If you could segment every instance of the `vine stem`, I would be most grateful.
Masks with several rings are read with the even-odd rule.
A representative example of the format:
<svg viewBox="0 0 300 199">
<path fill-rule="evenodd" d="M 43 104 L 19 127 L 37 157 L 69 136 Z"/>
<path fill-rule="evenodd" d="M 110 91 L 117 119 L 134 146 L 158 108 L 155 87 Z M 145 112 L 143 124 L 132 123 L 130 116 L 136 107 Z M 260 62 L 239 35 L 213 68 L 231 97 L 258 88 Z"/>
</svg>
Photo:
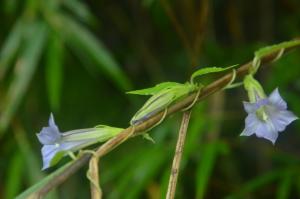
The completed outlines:
<svg viewBox="0 0 300 199">
<path fill-rule="evenodd" d="M 119 134 L 105 143 L 99 147 L 97 151 L 98 157 L 100 157 L 104 155 L 126 140 L 130 137 L 134 136 L 146 131 L 159 121 L 165 112 L 163 111 L 158 113 L 134 127 L 131 126 L 125 129 Z M 49 181 L 38 190 L 30 195 L 43 196 L 66 180 L 84 165 L 90 160 L 91 156 L 90 154 L 84 154 L 71 163 L 58 175 Z M 231 80 L 233 74 L 230 72 L 210 84 L 202 89 L 197 101 L 198 102 L 213 94 L 218 91 L 221 91 Z M 197 95 L 197 91 L 184 98 L 168 108 L 167 116 L 180 111 L 192 103 Z M 240 78 L 246 75 L 252 65 L 252 60 L 247 63 L 239 67 L 236 71 L 236 77 Z M 261 58 L 261 65 L 269 64 L 276 58 L 280 50 L 269 54 Z M 300 43 L 299 45 L 292 47 L 286 49 L 285 53 L 292 49 L 296 48 L 300 46 Z"/>
<path fill-rule="evenodd" d="M 102 199 L 102 191 L 100 187 L 99 178 L 99 172 L 98 161 L 99 161 L 97 156 L 92 156 L 89 162 L 89 168 L 88 173 L 91 183 L 90 181 L 91 198 L 94 199 Z"/>
<path fill-rule="evenodd" d="M 183 151 L 186 135 L 187 130 L 189 123 L 191 112 L 191 110 L 188 110 L 183 113 L 182 121 L 181 124 L 178 136 L 175 152 L 172 165 L 169 181 L 167 194 L 166 195 L 166 199 L 174 199 L 176 191 L 176 188 L 177 182 L 180 166 L 181 159 Z"/>
</svg>

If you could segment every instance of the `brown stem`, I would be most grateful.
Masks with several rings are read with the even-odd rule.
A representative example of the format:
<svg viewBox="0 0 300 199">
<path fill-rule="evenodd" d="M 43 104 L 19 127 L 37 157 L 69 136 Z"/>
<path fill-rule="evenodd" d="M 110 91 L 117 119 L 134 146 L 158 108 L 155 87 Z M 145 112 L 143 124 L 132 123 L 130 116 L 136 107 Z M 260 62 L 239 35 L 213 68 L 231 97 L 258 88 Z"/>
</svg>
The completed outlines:
<svg viewBox="0 0 300 199">
<path fill-rule="evenodd" d="M 90 181 L 91 194 L 91 198 L 94 199 L 102 199 L 102 192 L 100 187 L 99 178 L 98 158 L 99 157 L 94 156 L 93 155 L 89 162 L 89 167 L 88 174 L 87 174 Z"/>
<path fill-rule="evenodd" d="M 172 166 L 171 172 L 169 180 L 168 189 L 166 197 L 166 199 L 174 199 L 176 191 L 176 188 L 179 171 L 180 167 L 180 163 L 183 151 L 186 135 L 187 130 L 190 118 L 191 112 L 190 110 L 185 112 L 184 111 L 181 124 L 177 141 L 176 148 L 173 161 Z"/>
<path fill-rule="evenodd" d="M 104 144 L 100 146 L 97 152 L 99 155 L 99 157 L 105 154 L 127 139 L 130 132 L 134 132 L 132 136 L 136 135 L 150 128 L 154 125 L 160 120 L 164 113 L 163 111 L 158 113 L 152 117 L 144 121 L 140 124 L 134 127 L 131 126 L 125 129 L 119 134 Z M 56 177 L 35 193 L 33 194 L 41 195 L 43 196 L 51 190 L 59 185 L 67 179 L 90 160 L 91 155 L 85 154 L 80 157 L 73 162 L 70 166 L 66 168 L 64 172 Z M 229 73 L 218 79 L 202 89 L 201 93 L 198 98 L 197 102 L 202 100 L 218 91 L 222 90 L 230 81 L 232 78 L 232 72 Z M 184 108 L 191 104 L 197 95 L 197 91 L 184 98 L 173 105 L 168 109 L 167 116 L 180 111 Z M 249 69 L 252 65 L 252 59 L 251 61 L 243 65 L 236 70 L 236 77 L 240 78 L 247 74 Z M 261 66 L 272 62 L 276 58 L 279 51 L 277 51 L 266 56 L 261 59 Z M 288 48 L 287 47 L 285 52 L 300 46 L 300 44 L 294 47 Z"/>
</svg>

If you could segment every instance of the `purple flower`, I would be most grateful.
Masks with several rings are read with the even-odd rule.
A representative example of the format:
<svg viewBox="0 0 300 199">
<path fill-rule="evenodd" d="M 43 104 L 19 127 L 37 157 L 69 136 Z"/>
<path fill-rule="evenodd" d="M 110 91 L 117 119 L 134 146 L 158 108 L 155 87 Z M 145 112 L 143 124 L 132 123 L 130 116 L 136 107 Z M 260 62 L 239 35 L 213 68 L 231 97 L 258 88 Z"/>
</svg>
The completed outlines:
<svg viewBox="0 0 300 199">
<path fill-rule="evenodd" d="M 256 94 L 256 101 L 253 103 L 248 102 L 244 102 L 244 106 L 245 110 L 248 114 L 247 118 L 245 120 L 245 128 L 241 134 L 241 136 L 249 136 L 255 133 L 257 137 L 261 137 L 270 140 L 274 145 L 278 136 L 278 132 L 281 132 L 285 130 L 286 126 L 298 118 L 292 112 L 287 110 L 287 104 L 282 98 L 279 93 L 277 87 L 269 96 L 268 98 L 261 98 Z"/>
<path fill-rule="evenodd" d="M 41 131 L 37 136 L 40 142 L 44 145 L 49 145 L 57 143 L 61 138 L 61 134 L 58 128 L 55 123 L 52 113 L 51 114 L 49 120 L 49 127 L 43 127 Z"/>
<path fill-rule="evenodd" d="M 69 152 L 73 152 L 98 142 L 105 141 L 114 136 L 124 129 L 112 127 L 102 125 L 94 128 L 81 129 L 73 130 L 67 132 L 61 133 L 56 125 L 52 113 L 49 119 L 49 127 L 43 127 L 40 133 L 36 134 L 41 144 L 43 144 L 42 150 L 41 150 L 43 162 L 43 166 L 42 170 L 46 169 L 58 163 L 59 160 Z"/>
</svg>

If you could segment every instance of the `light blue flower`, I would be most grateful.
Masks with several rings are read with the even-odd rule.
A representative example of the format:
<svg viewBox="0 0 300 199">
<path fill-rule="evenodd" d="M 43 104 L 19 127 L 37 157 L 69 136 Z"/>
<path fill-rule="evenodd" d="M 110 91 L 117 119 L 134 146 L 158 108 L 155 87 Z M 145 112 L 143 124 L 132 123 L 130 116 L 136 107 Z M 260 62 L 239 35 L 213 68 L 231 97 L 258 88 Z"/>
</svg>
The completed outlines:
<svg viewBox="0 0 300 199">
<path fill-rule="evenodd" d="M 278 132 L 281 132 L 285 130 L 286 126 L 298 118 L 292 112 L 287 110 L 287 103 L 282 99 L 277 88 L 266 98 L 262 98 L 258 95 L 256 95 L 256 99 L 254 103 L 248 102 L 244 102 L 244 108 L 248 115 L 245 120 L 245 128 L 241 134 L 241 136 L 249 136 L 254 134 L 258 137 L 264 138 L 270 140 L 274 145 L 278 136 Z"/>
<path fill-rule="evenodd" d="M 109 139 L 122 131 L 124 129 L 107 126 L 101 125 L 94 128 L 81 129 L 73 130 L 67 132 L 61 133 L 56 125 L 52 113 L 49 119 L 49 127 L 43 127 L 40 133 L 36 134 L 41 144 L 43 144 L 42 150 L 41 150 L 43 162 L 43 166 L 42 170 L 46 169 L 58 163 L 60 159 L 64 156 L 69 152 L 74 152 L 88 146 L 96 143 L 105 141 Z"/>
</svg>

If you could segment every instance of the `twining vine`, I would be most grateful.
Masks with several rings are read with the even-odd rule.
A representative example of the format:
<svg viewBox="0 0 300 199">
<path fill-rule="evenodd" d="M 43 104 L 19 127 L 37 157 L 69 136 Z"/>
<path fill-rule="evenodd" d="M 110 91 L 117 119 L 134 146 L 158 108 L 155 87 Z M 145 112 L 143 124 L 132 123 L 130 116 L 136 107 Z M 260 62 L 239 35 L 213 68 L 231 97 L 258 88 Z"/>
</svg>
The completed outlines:
<svg viewBox="0 0 300 199">
<path fill-rule="evenodd" d="M 236 65 L 225 68 L 212 67 L 200 69 L 193 74 L 190 82 L 183 84 L 169 82 L 165 82 L 151 88 L 131 92 L 131 94 L 148 95 L 152 95 L 142 108 L 138 111 L 131 121 L 131 125 L 125 129 L 101 125 L 94 128 L 74 130 L 63 133 L 61 133 L 55 123 L 52 114 L 49 120 L 49 126 L 43 128 L 38 137 L 43 146 L 42 151 L 43 157 L 44 169 L 54 165 L 64 156 L 68 154 L 74 158 L 73 152 L 97 142 L 107 141 L 94 151 L 83 151 L 69 163 L 48 176 L 44 179 L 21 194 L 17 198 L 39 198 L 45 196 L 48 192 L 62 183 L 90 160 L 90 172 L 91 189 L 93 198 L 100 198 L 102 194 L 99 186 L 99 181 L 98 160 L 122 143 L 134 136 L 142 134 L 148 138 L 147 132 L 156 125 L 170 115 L 183 110 L 200 101 L 231 84 L 236 79 L 243 79 L 242 83 L 248 93 L 249 98 L 249 102 L 244 102 L 244 107 L 248 115 L 245 121 L 245 128 L 241 135 L 249 136 L 253 134 L 269 140 L 274 144 L 277 138 L 279 132 L 283 131 L 287 125 L 298 118 L 292 112 L 287 110 L 287 106 L 285 101 L 281 97 L 277 88 L 267 97 L 261 85 L 254 77 L 260 66 L 270 63 L 278 59 L 286 52 L 292 49 L 300 46 L 300 40 L 292 40 L 263 48 L 255 52 L 255 56 L 253 60 L 245 64 L 238 67 Z M 216 72 L 221 72 L 229 69 L 230 72 L 210 84 L 206 86 L 199 83 L 195 83 L 194 79 L 198 76 Z M 174 188 L 171 194 L 169 198 L 173 198 L 175 193 Z M 179 168 L 177 162 L 174 168 Z M 176 179 L 171 182 L 176 184 Z M 177 179 L 177 174 L 173 176 Z"/>
</svg>

